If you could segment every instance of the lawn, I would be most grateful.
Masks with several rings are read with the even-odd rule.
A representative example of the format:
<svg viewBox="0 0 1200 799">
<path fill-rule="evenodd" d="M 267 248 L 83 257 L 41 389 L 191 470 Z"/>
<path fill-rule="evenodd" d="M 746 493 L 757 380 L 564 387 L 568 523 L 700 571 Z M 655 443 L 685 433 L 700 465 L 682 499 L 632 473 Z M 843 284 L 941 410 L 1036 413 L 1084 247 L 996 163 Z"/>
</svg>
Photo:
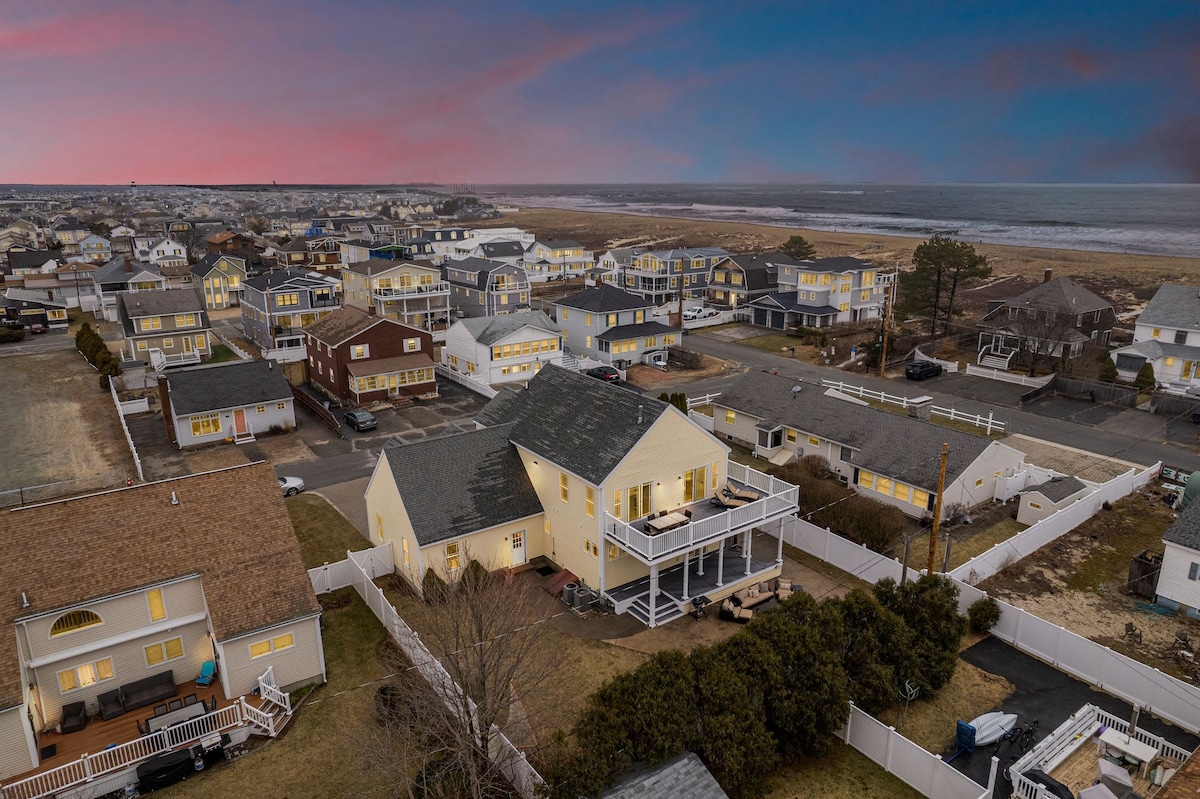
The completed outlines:
<svg viewBox="0 0 1200 799">
<path fill-rule="evenodd" d="M 954 569 L 975 557 L 986 552 L 997 544 L 1010 538 L 1027 529 L 1027 525 L 1021 524 L 1014 518 L 1006 516 L 991 523 L 984 523 L 980 525 L 956 525 L 950 530 L 951 546 L 950 569 Z M 910 568 L 924 568 L 928 562 L 929 531 L 924 531 L 910 538 L 908 564 Z M 940 571 L 944 558 L 944 544 L 939 542 L 936 558 L 937 567 Z"/>
<path fill-rule="evenodd" d="M 378 652 L 386 636 L 381 624 L 349 587 L 326 597 L 324 648 L 329 682 L 317 688 L 297 711 L 281 739 L 260 742 L 248 754 L 169 789 L 169 795 L 177 799 L 220 799 L 251 794 L 260 799 L 293 799 L 297 797 L 356 797 L 370 795 L 389 796 L 390 782 L 372 769 L 370 742 L 375 721 L 373 704 L 375 682 L 385 674 Z"/>
<path fill-rule="evenodd" d="M 791 349 L 801 347 L 803 342 L 799 338 L 783 334 L 766 334 L 747 338 L 739 339 L 736 343 L 753 348 L 778 354 L 785 350 L 790 353 Z"/>
<path fill-rule="evenodd" d="M 222 344 L 217 344 L 213 346 L 209 363 L 220 363 L 239 359 L 230 348 Z"/>
<path fill-rule="evenodd" d="M 820 796 L 824 799 L 920 799 L 922 795 L 896 777 L 889 774 L 855 749 L 838 741 L 828 753 L 818 758 L 808 758 L 796 764 L 785 765 L 766 778 L 762 795 L 766 799 L 797 799 Z"/>
<path fill-rule="evenodd" d="M 370 548 L 371 544 L 339 513 L 324 499 L 318 496 L 302 494 L 285 500 L 296 534 L 299 539 L 306 568 L 313 568 L 328 563 L 334 563 L 345 559 L 347 550 L 356 551 Z"/>
</svg>

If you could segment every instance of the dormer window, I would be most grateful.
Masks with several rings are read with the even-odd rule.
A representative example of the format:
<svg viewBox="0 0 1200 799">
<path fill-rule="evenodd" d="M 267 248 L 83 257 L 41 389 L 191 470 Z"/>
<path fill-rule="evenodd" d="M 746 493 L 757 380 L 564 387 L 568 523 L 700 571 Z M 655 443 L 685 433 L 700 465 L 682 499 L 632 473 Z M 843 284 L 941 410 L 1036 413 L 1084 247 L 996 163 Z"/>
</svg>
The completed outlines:
<svg viewBox="0 0 1200 799">
<path fill-rule="evenodd" d="M 65 613 L 56 620 L 51 628 L 50 633 L 51 637 L 70 633 L 90 627 L 103 624 L 102 618 L 90 610 L 76 610 Z"/>
</svg>

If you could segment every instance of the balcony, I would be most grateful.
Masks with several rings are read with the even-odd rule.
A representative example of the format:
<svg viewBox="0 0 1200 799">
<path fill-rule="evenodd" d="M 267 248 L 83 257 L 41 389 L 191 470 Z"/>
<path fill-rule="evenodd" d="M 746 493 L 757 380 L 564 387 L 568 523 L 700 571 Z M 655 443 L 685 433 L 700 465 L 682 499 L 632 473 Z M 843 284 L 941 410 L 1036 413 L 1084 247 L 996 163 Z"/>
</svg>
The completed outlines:
<svg viewBox="0 0 1200 799">
<path fill-rule="evenodd" d="M 438 281 L 433 283 L 410 286 L 394 287 L 373 287 L 371 291 L 372 297 L 379 300 L 387 300 L 420 296 L 437 295 L 448 295 L 450 291 L 450 285 L 448 281 Z"/>
<path fill-rule="evenodd" d="M 692 511 L 692 522 L 657 534 L 650 534 L 609 514 L 605 513 L 605 538 L 615 542 L 646 564 L 658 563 L 751 529 L 762 524 L 794 514 L 798 508 L 798 487 L 734 462 L 728 462 L 727 467 L 728 478 L 739 488 L 747 488 L 759 494 L 760 498 L 745 505 L 728 509 L 715 507 L 706 497 L 682 508 Z"/>
</svg>

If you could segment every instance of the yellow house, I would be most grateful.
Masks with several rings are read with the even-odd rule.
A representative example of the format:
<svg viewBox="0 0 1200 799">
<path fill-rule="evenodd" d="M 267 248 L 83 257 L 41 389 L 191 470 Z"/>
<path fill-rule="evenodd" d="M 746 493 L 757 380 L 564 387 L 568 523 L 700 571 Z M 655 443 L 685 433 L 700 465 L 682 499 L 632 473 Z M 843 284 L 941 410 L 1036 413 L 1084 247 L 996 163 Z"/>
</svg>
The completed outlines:
<svg viewBox="0 0 1200 799">
<path fill-rule="evenodd" d="M 537 558 L 568 570 L 578 583 L 596 589 L 616 613 L 630 613 L 652 627 L 685 614 L 698 595 L 715 601 L 749 584 L 777 576 L 782 562 L 781 544 L 772 552 L 754 552 L 751 530 L 796 512 L 798 488 L 728 460 L 728 448 L 673 406 L 554 366 L 547 366 L 521 391 L 502 391 L 475 419 L 481 429 L 415 444 L 388 442 L 366 491 L 368 517 L 376 542 L 392 541 L 397 571 L 418 587 L 428 568 L 452 579 L 469 557 L 493 569 L 520 567 Z M 729 486 L 744 493 L 740 501 L 717 500 Z"/>
</svg>

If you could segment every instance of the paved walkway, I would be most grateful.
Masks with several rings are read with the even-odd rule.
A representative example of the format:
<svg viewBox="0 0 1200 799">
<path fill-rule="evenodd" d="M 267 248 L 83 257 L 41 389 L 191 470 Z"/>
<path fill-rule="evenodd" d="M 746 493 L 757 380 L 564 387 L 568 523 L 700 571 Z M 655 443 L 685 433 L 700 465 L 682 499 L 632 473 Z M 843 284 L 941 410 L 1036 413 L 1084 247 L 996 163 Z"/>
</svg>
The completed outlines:
<svg viewBox="0 0 1200 799">
<path fill-rule="evenodd" d="M 364 494 L 370 477 L 363 477 L 345 482 L 323 487 L 318 490 L 309 492 L 324 498 L 365 537 L 370 538 L 369 528 Z"/>
</svg>

